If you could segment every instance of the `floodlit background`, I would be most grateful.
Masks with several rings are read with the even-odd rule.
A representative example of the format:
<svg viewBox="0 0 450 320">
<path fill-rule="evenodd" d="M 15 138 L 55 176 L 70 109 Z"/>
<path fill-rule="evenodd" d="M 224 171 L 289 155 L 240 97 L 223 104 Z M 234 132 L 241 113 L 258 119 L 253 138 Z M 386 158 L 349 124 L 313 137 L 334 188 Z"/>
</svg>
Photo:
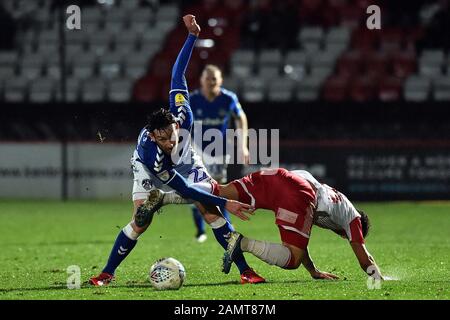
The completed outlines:
<svg viewBox="0 0 450 320">
<path fill-rule="evenodd" d="M 224 87 L 236 92 L 249 119 L 249 127 L 257 129 L 280 129 L 280 161 L 282 166 L 308 169 L 323 180 L 336 185 L 353 197 L 360 199 L 446 199 L 450 191 L 450 138 L 449 105 L 450 100 L 449 1 L 288 0 L 284 1 L 203 0 L 199 1 L 118 0 L 64 1 L 39 0 L 35 1 L 3 0 L 0 6 L 0 99 L 1 103 L 0 142 L 0 197 L 91 197 L 118 197 L 128 199 L 131 184 L 128 160 L 138 133 L 145 124 L 145 116 L 155 108 L 167 105 L 171 67 L 186 36 L 181 17 L 187 13 L 195 14 L 203 30 L 186 73 L 190 89 L 198 88 L 200 71 L 207 62 L 218 65 L 224 72 Z M 69 16 L 65 11 L 70 3 L 81 6 L 81 30 L 69 30 L 64 25 Z M 381 30 L 367 30 L 367 7 L 374 4 L 381 8 Z M 249 167 L 235 166 L 230 168 L 231 178 L 256 169 L 258 165 Z M 47 188 L 35 188 L 44 182 Z"/>
<path fill-rule="evenodd" d="M 0 0 L 0 222 L 3 258 L 0 267 L 0 299 L 374 299 L 449 299 L 449 201 L 450 189 L 450 1 L 400 0 L 202 0 L 196 1 L 130 0 L 65 1 L 61 0 Z M 384 282 L 380 290 L 369 290 L 365 273 L 361 270 L 347 242 L 329 231 L 314 227 L 309 249 L 318 268 L 341 276 L 336 282 L 316 282 L 303 270 L 282 270 L 263 263 L 250 255 L 245 256 L 253 268 L 269 281 L 261 286 L 240 285 L 235 268 L 228 276 L 220 272 L 222 251 L 209 228 L 207 242 L 197 244 L 190 206 L 172 206 L 164 209 L 117 272 L 117 280 L 106 288 L 91 288 L 86 281 L 102 270 L 118 230 L 129 222 L 132 214 L 131 192 L 133 179 L 129 161 L 138 135 L 150 112 L 167 104 L 172 64 L 187 35 L 181 17 L 189 12 L 196 16 L 202 30 L 186 74 L 190 90 L 199 88 L 199 76 L 204 65 L 213 62 L 224 71 L 224 87 L 236 92 L 252 129 L 279 129 L 279 164 L 287 168 L 308 170 L 320 180 L 343 192 L 371 217 L 372 227 L 367 245 L 385 275 L 397 280 Z M 185 264 L 188 280 L 179 291 L 154 292 L 148 280 L 148 268 L 157 258 L 172 256 Z M 237 230 L 253 238 L 280 243 L 272 213 L 259 210 L 250 222 L 232 221 Z M 68 4 L 81 7 L 81 30 L 68 30 L 65 26 Z M 367 30 L 367 6 L 375 4 L 381 8 L 381 30 Z M 260 159 L 254 159 L 251 166 L 229 166 L 229 179 L 260 168 Z M 67 290 L 68 266 L 78 267 L 81 290 Z"/>
</svg>

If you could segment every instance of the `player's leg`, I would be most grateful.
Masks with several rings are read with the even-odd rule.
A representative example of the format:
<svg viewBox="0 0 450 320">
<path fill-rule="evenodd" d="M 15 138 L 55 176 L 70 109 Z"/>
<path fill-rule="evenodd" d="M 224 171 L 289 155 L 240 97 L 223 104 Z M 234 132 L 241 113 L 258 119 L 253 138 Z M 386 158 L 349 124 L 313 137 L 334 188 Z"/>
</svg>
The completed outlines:
<svg viewBox="0 0 450 320">
<path fill-rule="evenodd" d="M 213 163 L 208 164 L 208 161 L 203 164 L 205 171 L 216 181 L 223 184 L 226 180 L 226 165 Z M 196 206 L 192 206 L 193 217 L 195 225 L 197 230 L 196 234 L 196 238 L 198 242 L 203 242 L 206 240 L 205 225 L 204 220 L 202 215 Z M 229 212 L 223 209 L 222 214 L 225 219 L 231 222 Z M 201 170 L 201 164 L 198 164 L 199 169 Z M 199 170 L 199 175 L 202 174 Z"/>
<path fill-rule="evenodd" d="M 193 217 L 195 226 L 196 226 L 196 240 L 201 243 L 202 242 L 206 241 L 207 237 L 205 231 L 205 225 L 204 220 L 202 215 L 198 209 L 194 204 L 192 208 Z"/>
<path fill-rule="evenodd" d="M 256 257 L 270 265 L 275 265 L 284 269 L 294 269 L 298 267 L 301 260 L 302 249 L 296 247 L 285 243 L 281 244 L 248 238 L 236 232 L 231 235 L 227 250 L 224 256 L 223 267 L 224 267 L 223 271 L 228 274 L 229 270 L 229 266 L 236 256 L 245 252 L 251 253 Z"/>
<path fill-rule="evenodd" d="M 223 216 L 218 216 L 219 212 L 216 208 L 210 208 L 206 209 L 201 203 L 195 203 L 201 213 L 206 222 L 211 226 L 214 235 L 217 241 L 225 250 L 228 245 L 228 240 L 231 233 L 234 229 L 230 222 L 226 220 Z M 241 274 L 246 270 L 250 268 L 249 267 L 244 258 L 241 254 L 241 256 L 237 256 L 235 262 Z M 216 213 L 211 213 L 212 211 L 216 211 Z"/>
<path fill-rule="evenodd" d="M 313 219 L 313 211 L 312 198 L 309 194 L 295 191 L 293 194 L 286 194 L 284 200 L 279 202 L 286 208 L 279 207 L 274 210 L 276 213 L 276 223 L 279 229 L 281 239 L 283 244 L 272 243 L 265 241 L 256 240 L 245 237 L 239 233 L 235 233 L 231 235 L 228 247 L 223 259 L 223 271 L 227 274 L 235 255 L 241 252 L 249 252 L 268 264 L 275 265 L 285 269 L 293 269 L 298 268 L 302 260 L 309 241 Z"/>
<path fill-rule="evenodd" d="M 137 243 L 138 237 L 147 229 L 151 222 L 151 220 L 145 227 L 138 227 L 135 225 L 134 218 L 137 208 L 146 200 L 141 199 L 133 201 L 134 209 L 133 220 L 124 227 L 119 233 L 116 239 L 112 249 L 107 263 L 103 271 L 110 274 L 114 274 L 116 269 L 120 264 L 128 255 L 133 249 Z"/>
<path fill-rule="evenodd" d="M 133 220 L 122 229 L 117 236 L 110 253 L 107 262 L 100 275 L 90 279 L 90 284 L 97 286 L 103 286 L 109 284 L 114 279 L 114 275 L 117 268 L 133 249 L 137 243 L 138 238 L 147 228 L 150 223 L 144 228 L 140 228 L 135 225 Z M 134 206 L 134 216 L 138 207 L 146 200 L 144 199 L 133 200 Z"/>
<path fill-rule="evenodd" d="M 288 209 L 280 208 L 276 210 L 277 214 L 276 223 L 279 229 L 282 244 L 275 244 L 264 241 L 254 240 L 243 237 L 240 242 L 240 246 L 243 251 L 252 253 L 264 261 L 270 264 L 276 265 L 284 269 L 294 269 L 299 268 L 309 241 L 313 219 L 313 208 L 310 197 L 301 195 L 296 199 L 292 197 L 286 205 Z"/>
<path fill-rule="evenodd" d="M 199 209 L 202 213 L 205 220 L 211 227 L 214 235 L 217 241 L 225 250 L 227 249 L 230 236 L 234 231 L 234 229 L 230 222 L 223 217 L 220 217 L 213 213 L 210 213 L 213 209 L 218 211 L 217 208 L 210 208 L 206 209 L 203 205 L 197 203 Z M 257 274 L 254 270 L 249 267 L 242 253 L 235 254 L 233 261 L 238 268 L 241 276 L 241 283 L 261 283 L 265 282 L 265 279 Z"/>
<path fill-rule="evenodd" d="M 96 286 L 101 286 L 109 284 L 114 279 L 114 275 L 117 268 L 133 249 L 137 243 L 138 237 L 147 229 L 151 222 L 151 219 L 144 225 L 140 227 L 136 226 L 135 219 L 136 213 L 138 209 L 145 201 L 149 193 L 149 189 L 151 188 L 151 181 L 142 164 L 132 161 L 132 165 L 134 174 L 133 195 L 133 202 L 134 208 L 132 221 L 125 226 L 118 234 L 112 248 L 107 262 L 100 275 L 90 279 L 90 283 Z"/>
</svg>

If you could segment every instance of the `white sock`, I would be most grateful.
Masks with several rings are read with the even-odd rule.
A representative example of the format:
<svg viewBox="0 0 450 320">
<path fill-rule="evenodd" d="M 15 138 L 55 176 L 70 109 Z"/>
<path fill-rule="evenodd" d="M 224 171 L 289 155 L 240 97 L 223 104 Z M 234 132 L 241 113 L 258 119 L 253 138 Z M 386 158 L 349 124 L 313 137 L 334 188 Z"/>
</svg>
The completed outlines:
<svg viewBox="0 0 450 320">
<path fill-rule="evenodd" d="M 266 241 L 255 240 L 244 237 L 241 241 L 241 247 L 242 251 L 249 252 L 251 253 L 260 259 L 271 265 L 276 265 L 282 268 L 287 266 L 291 258 L 291 251 L 286 247 L 280 244 L 271 243 Z"/>
<path fill-rule="evenodd" d="M 190 199 L 186 199 L 184 198 L 174 191 L 173 191 L 165 193 L 163 201 L 163 205 L 172 204 L 191 204 L 195 202 Z"/>
<path fill-rule="evenodd" d="M 137 240 L 138 238 L 141 234 L 135 232 L 131 225 L 131 221 L 130 223 L 126 225 L 123 229 L 123 231 L 128 238 L 132 240 Z"/>
<path fill-rule="evenodd" d="M 208 223 L 211 227 L 212 229 L 216 229 L 220 228 L 226 224 L 227 222 L 227 220 L 222 217 L 219 217 L 214 221 L 210 223 Z"/>
<path fill-rule="evenodd" d="M 172 204 L 193 204 L 194 202 L 193 200 L 184 198 L 174 191 L 170 191 L 172 192 L 165 192 L 165 196 L 163 201 L 163 205 Z M 201 182 L 189 185 L 199 189 L 200 189 L 208 193 L 212 193 L 212 187 L 211 183 L 207 182 Z"/>
</svg>

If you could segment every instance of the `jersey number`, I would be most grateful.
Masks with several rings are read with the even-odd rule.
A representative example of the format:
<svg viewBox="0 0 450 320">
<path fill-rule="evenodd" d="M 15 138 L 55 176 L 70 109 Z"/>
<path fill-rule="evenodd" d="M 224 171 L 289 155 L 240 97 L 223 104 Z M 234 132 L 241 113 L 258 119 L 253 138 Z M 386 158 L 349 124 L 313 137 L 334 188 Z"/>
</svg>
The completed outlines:
<svg viewBox="0 0 450 320">
<path fill-rule="evenodd" d="M 188 173 L 189 177 L 193 172 L 194 176 L 194 183 L 197 183 L 202 181 L 207 178 L 208 178 L 208 175 L 203 171 L 201 171 L 201 177 L 199 177 L 199 173 L 200 173 L 198 169 L 191 169 Z"/>
</svg>

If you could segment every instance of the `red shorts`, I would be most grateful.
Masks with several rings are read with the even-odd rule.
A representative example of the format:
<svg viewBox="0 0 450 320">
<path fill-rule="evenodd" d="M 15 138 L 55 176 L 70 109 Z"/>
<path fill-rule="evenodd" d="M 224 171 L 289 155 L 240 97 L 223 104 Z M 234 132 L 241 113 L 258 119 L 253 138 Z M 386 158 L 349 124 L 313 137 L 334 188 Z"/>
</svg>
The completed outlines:
<svg viewBox="0 0 450 320">
<path fill-rule="evenodd" d="M 311 232 L 313 221 L 313 205 L 305 203 L 305 204 L 295 210 L 295 212 L 282 208 L 278 208 L 276 215 L 276 220 L 275 222 L 278 226 L 282 242 L 286 243 L 305 250 L 308 244 Z"/>
</svg>

